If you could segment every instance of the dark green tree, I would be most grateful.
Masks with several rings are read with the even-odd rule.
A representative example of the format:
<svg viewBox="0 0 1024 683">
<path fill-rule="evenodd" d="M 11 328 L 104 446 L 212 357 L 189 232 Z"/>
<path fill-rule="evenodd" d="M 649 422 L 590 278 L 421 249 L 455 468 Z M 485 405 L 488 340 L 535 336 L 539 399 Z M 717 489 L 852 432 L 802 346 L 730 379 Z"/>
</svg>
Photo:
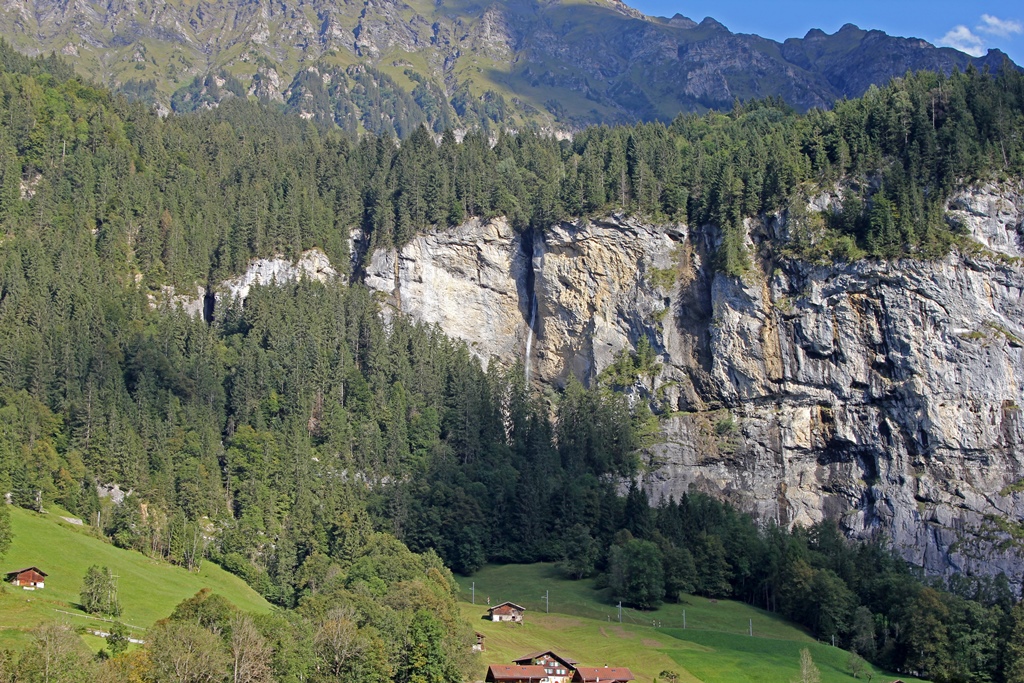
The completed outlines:
<svg viewBox="0 0 1024 683">
<path fill-rule="evenodd" d="M 106 638 L 106 647 L 112 656 L 117 656 L 126 651 L 130 643 L 129 638 L 130 633 L 127 627 L 122 623 L 118 621 L 112 624 L 109 628 L 109 634 Z"/>
<path fill-rule="evenodd" d="M 94 565 L 89 567 L 84 577 L 80 593 L 80 598 L 83 609 L 87 612 L 93 614 L 101 614 L 115 617 L 121 615 L 121 607 L 118 599 L 116 578 L 108 567 Z"/>
<path fill-rule="evenodd" d="M 10 547 L 13 539 L 13 533 L 10 520 L 10 513 L 6 501 L 0 500 L 0 559 L 3 558 Z"/>
<path fill-rule="evenodd" d="M 1005 683 L 1024 683 L 1024 601 L 1014 606 L 1010 615 L 1010 631 L 1008 635 L 1005 656 L 1005 668 L 1004 672 L 1005 678 Z"/>
<path fill-rule="evenodd" d="M 665 596 L 665 588 L 661 554 L 657 546 L 653 542 L 633 539 L 622 545 L 615 545 L 609 550 L 608 567 L 608 580 L 613 599 L 621 600 L 624 604 L 642 609 L 654 609 L 661 604 Z"/>
<path fill-rule="evenodd" d="M 442 628 L 436 617 L 426 610 L 416 611 L 410 624 L 407 638 L 406 659 L 401 678 L 409 683 L 456 683 L 462 680 L 461 674 L 452 663 L 444 646 Z"/>
<path fill-rule="evenodd" d="M 600 547 L 596 541 L 591 535 L 589 528 L 581 524 L 576 524 L 567 531 L 561 542 L 562 558 L 559 565 L 568 576 L 573 579 L 581 579 L 592 575 L 600 555 Z"/>
</svg>

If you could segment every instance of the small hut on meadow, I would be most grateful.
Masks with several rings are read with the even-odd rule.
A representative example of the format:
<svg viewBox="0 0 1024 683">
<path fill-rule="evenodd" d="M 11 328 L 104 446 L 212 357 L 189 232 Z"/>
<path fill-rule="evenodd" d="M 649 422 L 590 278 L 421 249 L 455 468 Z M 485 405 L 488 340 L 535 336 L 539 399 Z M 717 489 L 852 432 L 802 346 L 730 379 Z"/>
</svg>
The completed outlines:
<svg viewBox="0 0 1024 683">
<path fill-rule="evenodd" d="M 38 568 L 33 566 L 5 573 L 5 580 L 15 586 L 19 586 L 26 590 L 44 589 L 44 578 L 49 575 Z"/>
<path fill-rule="evenodd" d="M 488 618 L 493 622 L 505 622 L 522 623 L 524 614 L 526 610 L 524 607 L 507 601 L 488 609 Z"/>
</svg>

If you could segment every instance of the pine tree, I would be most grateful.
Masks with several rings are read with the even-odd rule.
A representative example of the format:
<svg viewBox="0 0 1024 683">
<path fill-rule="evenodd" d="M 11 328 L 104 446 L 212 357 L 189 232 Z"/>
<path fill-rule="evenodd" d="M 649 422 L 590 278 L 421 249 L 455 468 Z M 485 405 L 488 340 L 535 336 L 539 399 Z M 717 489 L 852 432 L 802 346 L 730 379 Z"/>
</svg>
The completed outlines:
<svg viewBox="0 0 1024 683">
<path fill-rule="evenodd" d="M 1014 606 L 1011 612 L 1012 627 L 1007 640 L 1005 655 L 1005 683 L 1024 683 L 1024 601 Z"/>
</svg>

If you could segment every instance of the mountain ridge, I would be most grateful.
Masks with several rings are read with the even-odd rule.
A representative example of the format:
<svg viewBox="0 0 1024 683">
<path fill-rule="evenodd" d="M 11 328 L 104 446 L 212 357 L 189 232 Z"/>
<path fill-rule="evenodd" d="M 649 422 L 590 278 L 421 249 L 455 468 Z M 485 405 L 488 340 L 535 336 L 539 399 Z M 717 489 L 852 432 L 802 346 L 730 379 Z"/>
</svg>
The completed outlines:
<svg viewBox="0 0 1024 683">
<path fill-rule="evenodd" d="M 617 0 L 469 2 L 306 0 L 151 3 L 147 0 L 97 1 L 16 0 L 0 12 L 0 34 L 19 49 L 36 54 L 54 51 L 74 60 L 79 72 L 163 107 L 182 111 L 216 105 L 226 97 L 244 95 L 278 103 L 308 118 L 341 126 L 350 131 L 405 135 L 421 123 L 439 132 L 447 128 L 537 128 L 570 131 L 590 125 L 671 119 L 680 112 L 730 108 L 734 101 L 778 96 L 798 110 L 829 107 L 836 99 L 855 97 L 911 70 L 1000 69 L 1009 57 L 995 49 L 980 59 L 915 38 L 901 38 L 847 24 L 831 35 L 817 29 L 782 43 L 751 34 L 734 33 L 710 16 L 699 23 L 685 16 L 649 17 Z"/>
</svg>

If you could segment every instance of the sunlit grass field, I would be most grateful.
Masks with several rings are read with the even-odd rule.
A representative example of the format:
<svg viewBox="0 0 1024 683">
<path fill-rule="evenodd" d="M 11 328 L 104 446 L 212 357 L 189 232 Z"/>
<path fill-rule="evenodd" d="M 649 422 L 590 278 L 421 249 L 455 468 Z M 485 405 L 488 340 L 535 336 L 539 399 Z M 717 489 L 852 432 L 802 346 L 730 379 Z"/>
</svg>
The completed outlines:
<svg viewBox="0 0 1024 683">
<path fill-rule="evenodd" d="M 825 683 L 850 683 L 856 680 L 849 671 L 847 652 L 816 641 L 802 629 L 774 615 L 742 603 L 689 596 L 680 604 L 665 605 L 652 613 L 623 609 L 621 624 L 616 606 L 608 599 L 607 592 L 595 589 L 593 580 L 569 581 L 551 564 L 487 566 L 471 577 L 457 577 L 461 589 L 460 608 L 475 630 L 485 635 L 485 650 L 480 661 L 479 680 L 483 679 L 489 663 L 506 663 L 532 651 L 551 649 L 579 661 L 582 666 L 628 666 L 640 681 L 653 681 L 663 670 L 678 672 L 680 681 L 709 683 L 786 682 L 799 678 L 800 649 L 808 647 Z M 488 597 L 492 605 L 509 600 L 527 608 L 525 623 L 521 626 L 485 621 Z M 898 677 L 874 670 L 874 682 L 888 683 Z M 545 613 L 545 590 L 549 597 L 550 613 Z M 908 683 L 917 679 L 900 676 Z"/>
<path fill-rule="evenodd" d="M 76 626 L 103 624 L 89 619 L 77 605 L 83 576 L 90 565 L 108 566 L 118 577 L 118 593 L 123 612 L 121 622 L 144 629 L 168 615 L 180 601 L 206 587 L 224 596 L 241 609 L 254 612 L 270 611 L 270 605 L 239 578 L 226 572 L 211 562 L 204 562 L 200 572 L 189 572 L 182 568 L 149 558 L 137 552 L 120 549 L 91 534 L 89 527 L 81 527 L 64 522 L 57 513 L 39 514 L 10 506 L 13 542 L 0 567 L 2 573 L 30 566 L 37 566 L 48 574 L 43 590 L 29 591 L 5 584 L 0 595 L 0 648 L 17 647 L 28 640 L 31 628 L 46 620 L 64 619 Z M 102 643 L 89 639 L 95 650 Z"/>
</svg>

